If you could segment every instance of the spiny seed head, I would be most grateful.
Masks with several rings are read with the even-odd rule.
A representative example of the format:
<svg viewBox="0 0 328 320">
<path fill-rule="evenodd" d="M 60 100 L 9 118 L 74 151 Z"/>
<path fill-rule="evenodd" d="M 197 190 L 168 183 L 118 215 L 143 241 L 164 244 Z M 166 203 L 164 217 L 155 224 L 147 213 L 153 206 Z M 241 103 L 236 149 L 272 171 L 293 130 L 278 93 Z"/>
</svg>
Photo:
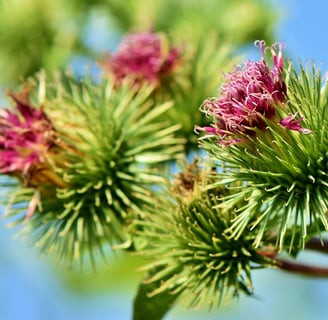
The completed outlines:
<svg viewBox="0 0 328 320">
<path fill-rule="evenodd" d="M 251 269 L 256 266 L 261 267 L 268 265 L 268 260 L 257 252 L 253 245 L 254 238 L 250 232 L 246 232 L 238 239 L 231 238 L 230 222 L 235 216 L 234 210 L 225 210 L 218 207 L 222 189 L 205 190 L 203 183 L 195 182 L 199 191 L 194 193 L 194 197 L 186 202 L 183 195 L 179 194 L 172 195 L 176 199 L 170 203 L 168 198 L 158 205 L 147 216 L 144 227 L 143 232 L 149 244 L 141 253 L 151 259 L 150 263 L 144 268 L 150 271 L 150 277 L 146 280 L 150 283 L 158 283 L 158 288 L 148 294 L 151 296 L 161 292 L 168 291 L 174 294 L 179 294 L 179 298 L 188 302 L 190 307 L 196 307 L 207 301 L 212 305 L 220 305 L 222 298 L 236 297 L 240 291 L 250 296 L 253 292 L 251 277 Z"/>
<path fill-rule="evenodd" d="M 150 97 L 153 88 L 145 85 L 137 89 L 128 84 L 116 89 L 113 82 L 108 79 L 96 84 L 88 76 L 81 82 L 69 75 L 61 75 L 47 81 L 43 75 L 34 81 L 40 94 L 33 97 L 42 101 L 43 111 L 51 121 L 56 134 L 57 148 L 55 153 L 48 155 L 53 170 L 63 181 L 62 185 L 40 183 L 29 188 L 19 184 L 11 199 L 11 213 L 15 212 L 16 205 L 29 204 L 33 212 L 25 227 L 36 244 L 40 246 L 43 252 L 54 252 L 66 263 L 72 264 L 75 260 L 83 260 L 84 252 L 88 252 L 93 263 L 96 259 L 97 251 L 106 256 L 102 250 L 104 244 L 112 246 L 119 245 L 130 247 L 132 241 L 128 231 L 130 219 L 139 217 L 142 207 L 147 203 L 152 202 L 152 187 L 163 182 L 160 170 L 161 164 L 169 160 L 181 158 L 183 149 L 183 140 L 174 137 L 177 126 L 169 126 L 159 118 L 167 111 L 171 104 L 154 105 Z"/>
</svg>

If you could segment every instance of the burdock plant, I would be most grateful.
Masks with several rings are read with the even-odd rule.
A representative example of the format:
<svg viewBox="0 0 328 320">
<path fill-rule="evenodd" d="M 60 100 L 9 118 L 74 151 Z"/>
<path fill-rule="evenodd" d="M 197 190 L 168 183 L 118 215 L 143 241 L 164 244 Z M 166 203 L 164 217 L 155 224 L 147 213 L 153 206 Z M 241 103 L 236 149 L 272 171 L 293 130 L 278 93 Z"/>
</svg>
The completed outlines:
<svg viewBox="0 0 328 320">
<path fill-rule="evenodd" d="M 297 71 L 291 61 L 285 61 L 282 43 L 276 43 L 268 47 L 262 41 L 256 43 L 260 46 L 261 57 L 259 61 L 247 61 L 224 76 L 226 80 L 221 86 L 219 96 L 206 99 L 200 108 L 213 122 L 207 127 L 196 126 L 196 130 L 201 133 L 200 146 L 208 152 L 200 165 L 196 163 L 189 165 L 171 181 L 157 205 L 149 207 L 145 214 L 147 218 L 141 221 L 137 234 L 148 241 L 139 251 L 148 261 L 144 268 L 148 272 L 140 286 L 134 304 L 135 319 L 160 319 L 177 301 L 183 301 L 190 307 L 197 307 L 207 303 L 211 306 L 218 306 L 229 298 L 236 298 L 241 293 L 251 296 L 254 291 L 252 276 L 253 270 L 270 267 L 315 276 L 328 276 L 328 269 L 295 261 L 299 252 L 303 250 L 313 250 L 327 252 L 327 243 L 322 235 L 328 230 L 327 215 L 327 136 L 326 132 L 327 84 L 323 83 L 320 73 L 314 66 L 309 71 L 300 64 Z"/>
<path fill-rule="evenodd" d="M 168 46 L 161 34 L 143 33 L 129 36 L 107 62 L 108 73 L 98 81 L 87 75 L 80 80 L 63 72 L 50 77 L 42 73 L 27 82 L 20 92 L 7 92 L 14 105 L 0 112 L 0 173 L 7 177 L 1 184 L 9 189 L 6 214 L 44 253 L 53 253 L 63 262 L 71 266 L 88 258 L 94 267 L 99 253 L 106 261 L 107 247 L 125 249 L 145 258 L 145 275 L 134 300 L 134 319 L 161 319 L 174 303 L 182 300 L 190 307 L 198 307 L 207 302 L 211 307 L 242 294 L 252 296 L 254 292 L 252 277 L 253 270 L 270 267 L 317 276 L 328 276 L 328 269 L 294 262 L 300 251 L 307 249 L 327 252 L 328 245 L 323 236 L 328 229 L 327 127 L 328 87 L 315 67 L 305 68 L 285 59 L 281 42 L 267 47 L 263 41 L 258 41 L 261 57 L 258 61 L 246 61 L 225 74 L 218 96 L 206 98 L 200 106 L 204 118 L 195 126 L 203 153 L 198 154 L 196 162 L 186 165 L 173 179 L 166 170 L 174 161 L 186 156 L 186 142 L 192 144 L 187 136 L 178 131 L 194 118 L 190 105 L 198 100 L 200 92 L 209 92 L 217 80 L 212 69 L 208 77 L 201 74 L 210 66 L 206 62 L 212 47 L 208 41 L 209 51 L 203 48 L 179 71 L 183 62 L 180 49 Z M 188 94 L 193 85 L 198 93 Z M 210 61 L 224 61 L 220 52 L 219 58 Z M 187 112 L 186 118 L 178 117 Z"/>
<path fill-rule="evenodd" d="M 47 78 L 43 74 L 29 82 L 22 93 L 8 95 L 16 102 L 12 107 L 2 111 L 0 121 L 0 135 L 1 173 L 15 178 L 3 183 L 10 185 L 6 215 L 11 217 L 36 245 L 45 253 L 52 252 L 64 263 L 71 265 L 77 260 L 82 262 L 87 252 L 94 265 L 98 251 L 105 258 L 105 247 L 109 245 L 133 249 L 133 240 L 129 232 L 130 220 L 141 218 L 143 205 L 152 202 L 152 188 L 163 180 L 163 163 L 180 157 L 183 149 L 182 140 L 174 137 L 174 133 L 179 126 L 169 126 L 161 120 L 162 115 L 172 106 L 170 102 L 155 106 L 150 96 L 154 86 L 144 84 L 136 89 L 127 79 L 118 89 L 110 78 L 96 83 L 88 75 L 81 82 L 68 74 L 62 74 Z"/>
</svg>

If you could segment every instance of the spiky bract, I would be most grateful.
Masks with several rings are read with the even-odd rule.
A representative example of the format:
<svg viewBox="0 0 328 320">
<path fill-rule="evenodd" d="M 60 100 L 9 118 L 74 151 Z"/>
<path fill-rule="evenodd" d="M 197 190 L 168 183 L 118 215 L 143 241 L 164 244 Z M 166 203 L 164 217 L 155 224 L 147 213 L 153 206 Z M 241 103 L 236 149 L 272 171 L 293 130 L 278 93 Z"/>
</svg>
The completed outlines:
<svg viewBox="0 0 328 320">
<path fill-rule="evenodd" d="M 232 206 L 242 199 L 248 201 L 243 207 L 237 210 L 238 215 L 232 226 L 233 231 L 232 236 L 237 239 L 242 236 L 250 221 L 254 220 L 252 227 L 257 234 L 255 245 L 259 246 L 264 233 L 270 230 L 276 237 L 276 244 L 280 249 L 287 248 L 290 252 L 304 248 L 306 241 L 312 236 L 328 229 L 327 213 L 328 205 L 328 184 L 327 157 L 328 133 L 327 129 L 328 91 L 327 82 L 322 87 L 322 79 L 319 71 L 313 65 L 312 70 L 305 70 L 301 64 L 298 73 L 292 63 L 286 75 L 287 93 L 287 99 L 285 104 L 277 110 L 284 117 L 291 114 L 300 114 L 303 118 L 304 127 L 311 129 L 311 134 L 304 134 L 300 131 L 289 130 L 272 121 L 266 120 L 266 130 L 254 129 L 255 133 L 248 143 L 226 147 L 222 147 L 212 140 L 203 141 L 203 147 L 207 149 L 212 156 L 216 165 L 224 165 L 226 171 L 220 175 L 217 185 L 222 183 L 226 184 L 240 182 L 240 187 L 234 187 L 233 192 L 223 199 L 222 207 Z"/>
<path fill-rule="evenodd" d="M 258 253 L 253 245 L 254 238 L 251 232 L 246 231 L 237 240 L 230 237 L 230 223 L 235 215 L 234 210 L 224 210 L 218 207 L 218 197 L 228 191 L 223 188 L 209 191 L 205 190 L 204 174 L 200 180 L 196 171 L 194 179 L 189 179 L 192 173 L 190 170 L 187 174 L 179 177 L 178 184 L 182 183 L 178 189 L 174 188 L 174 200 L 171 201 L 167 198 L 150 212 L 145 220 L 143 234 L 149 244 L 141 253 L 153 260 L 144 269 L 149 270 L 150 277 L 145 281 L 151 283 L 159 283 L 158 288 L 149 293 L 150 296 L 166 291 L 178 296 L 191 307 L 197 307 L 206 301 L 211 305 L 219 306 L 222 300 L 238 296 L 239 291 L 250 296 L 253 292 L 251 269 L 270 265 L 269 260 Z M 193 188 L 189 188 L 193 180 Z M 183 190 L 182 194 L 176 191 Z M 188 187 L 183 189 L 183 184 Z M 185 177 L 189 177 L 186 183 Z M 189 189 L 189 195 L 185 194 Z"/>
<path fill-rule="evenodd" d="M 155 106 L 150 98 L 153 88 L 146 85 L 135 91 L 128 82 L 119 89 L 114 89 L 113 82 L 108 79 L 96 84 L 88 75 L 81 82 L 68 74 L 62 75 L 46 81 L 44 75 L 34 81 L 39 93 L 33 97 L 41 103 L 44 111 L 52 121 L 56 131 L 57 152 L 48 156 L 49 166 L 65 184 L 59 187 L 50 183 L 40 185 L 36 188 L 27 189 L 20 184 L 12 195 L 8 215 L 15 214 L 18 208 L 21 213 L 29 203 L 34 205 L 35 210 L 23 229 L 29 232 L 34 242 L 41 247 L 42 252 L 55 252 L 63 262 L 71 264 L 77 259 L 83 260 L 83 252 L 88 250 L 92 263 L 98 250 L 105 256 L 102 250 L 104 244 L 131 247 L 131 238 L 128 232 L 130 218 L 138 219 L 143 205 L 152 201 L 152 187 L 163 180 L 163 172 L 158 171 L 158 165 L 172 159 L 179 158 L 183 149 L 182 140 L 174 137 L 177 126 L 169 126 L 159 118 L 171 106 L 170 102 Z"/>
</svg>

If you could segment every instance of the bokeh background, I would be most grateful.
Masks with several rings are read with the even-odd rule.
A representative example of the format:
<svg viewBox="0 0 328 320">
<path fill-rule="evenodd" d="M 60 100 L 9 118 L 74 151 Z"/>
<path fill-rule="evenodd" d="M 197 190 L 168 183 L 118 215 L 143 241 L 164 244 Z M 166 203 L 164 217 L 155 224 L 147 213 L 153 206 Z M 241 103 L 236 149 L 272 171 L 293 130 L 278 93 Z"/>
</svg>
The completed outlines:
<svg viewBox="0 0 328 320">
<path fill-rule="evenodd" d="M 30 248 L 23 239 L 13 239 L 15 233 L 5 227 L 6 221 L 2 219 L 0 223 L 0 320 L 129 320 L 132 316 L 132 302 L 140 276 L 134 271 L 141 262 L 135 257 L 112 256 L 113 261 L 108 269 L 99 270 L 97 274 L 73 272 L 59 268 L 51 259 L 41 259 L 36 248 Z M 89 10 L 91 1 L 72 1 L 69 9 L 65 12 L 55 11 L 61 1 L 50 1 L 2 0 L 0 16 L 0 86 L 2 95 L 8 85 L 14 86 L 18 73 L 31 74 L 41 65 L 50 69 L 58 64 L 71 66 L 78 74 L 86 63 L 95 68 L 90 57 L 115 48 L 119 39 L 119 35 L 111 30 L 119 27 L 114 22 L 110 23 L 103 16 L 100 10 L 93 11 L 86 20 L 82 13 Z M 328 299 L 328 280 L 307 278 L 285 273 L 275 270 L 263 270 L 254 272 L 254 281 L 256 296 L 252 298 L 241 297 L 240 302 L 225 305 L 219 310 L 196 310 L 186 310 L 179 306 L 175 308 L 166 316 L 165 320 L 202 319 L 282 320 L 287 319 L 310 320 L 324 320 L 328 318 L 326 307 Z M 328 41 L 326 33 L 328 2 L 316 0 L 272 0 L 266 1 L 275 12 L 274 40 L 285 42 L 288 54 L 291 58 L 318 64 L 324 73 L 328 68 Z M 44 31 L 57 33 L 52 44 L 38 40 L 31 49 L 20 33 L 26 12 L 36 10 L 37 6 L 51 18 L 50 24 L 56 21 L 66 21 L 61 30 L 51 25 Z M 328 259 L 316 254 L 300 256 L 301 260 L 328 265 Z M 252 56 L 254 52 L 252 45 L 246 44 L 241 45 L 241 53 Z M 81 13 L 75 21 L 70 22 L 64 15 L 78 9 Z M 83 33 L 83 44 L 75 43 L 77 33 Z M 34 64 L 29 64 L 28 55 L 35 55 Z M 40 14 L 39 21 L 33 16 L 35 24 L 44 24 Z M 40 58 L 39 51 L 47 48 L 47 53 Z M 57 47 L 55 41 L 61 41 L 66 46 Z M 11 29 L 11 34 L 5 33 L 3 29 Z M 139 12 L 139 18 L 145 16 L 145 12 Z M 42 34 L 40 40 L 48 37 Z M 128 26 L 122 25 L 122 30 Z M 232 15 L 231 19 L 237 18 Z"/>
</svg>

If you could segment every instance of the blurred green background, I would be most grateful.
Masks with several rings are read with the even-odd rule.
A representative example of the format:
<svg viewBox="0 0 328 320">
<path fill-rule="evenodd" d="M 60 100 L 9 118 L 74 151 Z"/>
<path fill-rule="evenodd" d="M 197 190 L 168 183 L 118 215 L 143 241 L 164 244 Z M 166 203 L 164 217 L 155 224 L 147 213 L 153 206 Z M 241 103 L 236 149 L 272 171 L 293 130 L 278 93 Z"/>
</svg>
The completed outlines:
<svg viewBox="0 0 328 320">
<path fill-rule="evenodd" d="M 266 39 L 268 43 L 276 40 L 286 42 L 288 54 L 293 58 L 317 62 L 325 72 L 328 68 L 328 46 L 323 31 L 328 5 L 319 1 L 291 0 L 262 1 L 248 0 L 244 1 L 214 0 L 198 1 L 152 0 L 95 0 L 67 0 L 0 0 L 0 85 L 3 94 L 7 86 L 14 87 L 19 83 L 20 77 L 26 78 L 41 68 L 48 70 L 69 66 L 78 74 L 83 73 L 84 65 L 90 65 L 92 71 L 97 72 L 96 62 L 105 52 L 114 50 L 123 34 L 128 31 L 152 28 L 156 31 L 168 31 L 178 38 L 197 42 L 210 31 L 216 30 L 220 39 L 234 42 L 238 54 L 253 55 L 253 42 L 257 39 Z M 6 220 L 0 221 L 0 320 L 90 320 L 131 320 L 133 298 L 140 276 L 135 270 L 142 262 L 136 258 L 121 255 L 113 256 L 108 269 L 100 268 L 97 274 L 59 269 L 50 258 L 40 259 L 37 248 L 30 248 L 24 239 L 12 240 L 16 231 L 5 229 Z M 268 320 L 279 319 L 322 320 L 327 319 L 325 307 L 328 296 L 328 280 L 305 278 L 273 270 L 254 271 L 255 299 L 242 297 L 238 303 L 227 304 L 219 310 L 186 311 L 182 306 L 177 306 L 166 316 L 166 320 L 199 319 L 237 319 Z M 328 264 L 328 260 L 318 255 L 304 256 L 300 258 L 315 263 Z"/>
<path fill-rule="evenodd" d="M 118 0 L 73 0 L 69 1 L 59 0 L 54 1 L 46 0 L 0 0 L 0 66 L 1 72 L 0 83 L 5 85 L 16 83 L 21 76 L 25 77 L 33 74 L 41 68 L 48 70 L 69 65 L 73 59 L 84 57 L 95 59 L 107 49 L 114 48 L 120 36 L 128 31 L 150 30 L 168 32 L 186 41 L 199 42 L 207 33 L 215 31 L 221 41 L 231 40 L 236 46 L 242 46 L 260 38 L 272 41 L 274 28 L 278 13 L 272 6 L 268 7 L 268 0 L 208 0 L 201 2 L 194 0 L 177 1 L 173 0 L 128 0 L 124 1 Z"/>
</svg>

